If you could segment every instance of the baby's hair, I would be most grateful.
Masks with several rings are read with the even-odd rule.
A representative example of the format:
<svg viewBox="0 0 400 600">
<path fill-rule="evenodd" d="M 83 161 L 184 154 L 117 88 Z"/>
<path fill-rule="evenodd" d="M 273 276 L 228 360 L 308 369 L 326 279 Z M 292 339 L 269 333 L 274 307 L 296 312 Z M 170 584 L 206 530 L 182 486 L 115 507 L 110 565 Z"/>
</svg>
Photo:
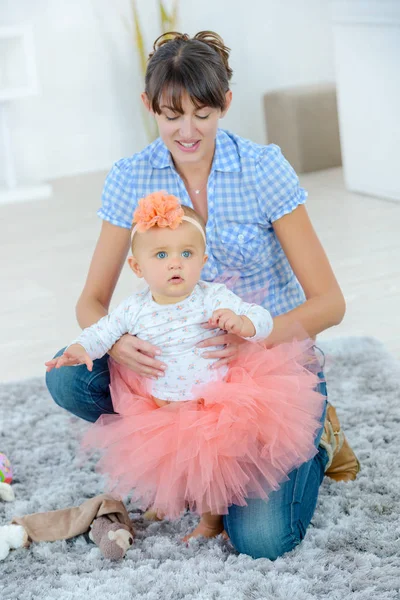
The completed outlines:
<svg viewBox="0 0 400 600">
<path fill-rule="evenodd" d="M 185 215 L 194 219 L 198 222 L 203 230 L 205 237 L 206 235 L 206 225 L 204 220 L 200 214 L 190 207 L 185 205 L 181 205 Z"/>
<path fill-rule="evenodd" d="M 190 207 L 185 205 L 181 204 L 181 208 L 182 208 L 185 215 L 192 218 L 198 222 L 201 227 L 206 237 L 206 225 L 204 220 L 200 214 Z M 131 248 L 132 254 L 134 251 L 134 245 L 137 238 L 137 233 L 131 238 Z M 131 228 L 131 232 L 135 224 L 133 223 Z M 153 226 L 157 228 L 157 225 Z"/>
<path fill-rule="evenodd" d="M 219 35 L 211 31 L 201 31 L 191 38 L 186 34 L 175 32 L 168 32 L 156 39 L 149 57 L 145 78 L 145 89 L 152 111 L 161 114 L 160 102 L 162 97 L 173 110 L 181 114 L 183 113 L 182 102 L 182 96 L 184 92 L 188 94 L 196 108 L 201 108 L 205 106 L 224 110 L 226 106 L 226 93 L 229 89 L 229 82 L 233 73 L 228 61 L 230 50 Z"/>
</svg>

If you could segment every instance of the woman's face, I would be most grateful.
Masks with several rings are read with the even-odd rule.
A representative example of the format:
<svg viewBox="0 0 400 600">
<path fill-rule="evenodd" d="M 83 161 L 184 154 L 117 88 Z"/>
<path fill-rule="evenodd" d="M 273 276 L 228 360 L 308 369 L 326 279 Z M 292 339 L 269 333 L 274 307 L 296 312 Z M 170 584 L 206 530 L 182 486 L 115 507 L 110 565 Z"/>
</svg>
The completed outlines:
<svg viewBox="0 0 400 600">
<path fill-rule="evenodd" d="M 186 165 L 190 163 L 211 162 L 214 153 L 215 141 L 219 120 L 226 114 L 231 102 L 232 92 L 228 91 L 226 95 L 226 109 L 222 111 L 216 108 L 206 107 L 196 108 L 187 94 L 182 97 L 182 104 L 183 114 L 175 112 L 172 106 L 168 106 L 168 101 L 160 101 L 161 114 L 153 113 L 157 123 L 160 136 L 171 153 L 176 165 Z M 149 105 L 146 94 L 142 94 L 143 102 L 149 111 Z"/>
</svg>

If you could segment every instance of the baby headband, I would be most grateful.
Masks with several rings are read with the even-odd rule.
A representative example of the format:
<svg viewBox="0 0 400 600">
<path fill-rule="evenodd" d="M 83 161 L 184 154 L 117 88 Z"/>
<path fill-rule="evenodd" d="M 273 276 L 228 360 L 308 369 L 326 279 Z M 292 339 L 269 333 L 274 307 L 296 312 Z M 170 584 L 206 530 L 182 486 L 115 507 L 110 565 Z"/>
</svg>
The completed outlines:
<svg viewBox="0 0 400 600">
<path fill-rule="evenodd" d="M 132 239 L 136 232 L 144 232 L 155 225 L 162 228 L 167 227 L 175 229 L 184 221 L 191 223 L 198 229 L 202 236 L 205 244 L 206 242 L 205 236 L 202 226 L 194 219 L 185 215 L 179 200 L 174 196 L 160 191 L 152 193 L 145 197 L 139 200 L 138 207 L 134 213 L 133 222 L 135 224 L 132 230 Z"/>
</svg>

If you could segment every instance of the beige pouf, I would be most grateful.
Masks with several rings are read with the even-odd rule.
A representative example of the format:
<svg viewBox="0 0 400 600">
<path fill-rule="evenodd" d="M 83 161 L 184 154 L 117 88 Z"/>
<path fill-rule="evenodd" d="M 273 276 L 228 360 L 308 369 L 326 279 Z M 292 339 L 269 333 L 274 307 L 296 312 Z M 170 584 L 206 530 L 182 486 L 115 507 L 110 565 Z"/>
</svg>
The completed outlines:
<svg viewBox="0 0 400 600">
<path fill-rule="evenodd" d="M 334 84 L 317 84 L 273 91 L 265 94 L 264 99 L 264 105 L 268 143 L 273 143 L 278 145 L 287 159 L 298 173 L 308 172 L 340 166 L 342 163 L 336 97 L 336 88 Z"/>
</svg>

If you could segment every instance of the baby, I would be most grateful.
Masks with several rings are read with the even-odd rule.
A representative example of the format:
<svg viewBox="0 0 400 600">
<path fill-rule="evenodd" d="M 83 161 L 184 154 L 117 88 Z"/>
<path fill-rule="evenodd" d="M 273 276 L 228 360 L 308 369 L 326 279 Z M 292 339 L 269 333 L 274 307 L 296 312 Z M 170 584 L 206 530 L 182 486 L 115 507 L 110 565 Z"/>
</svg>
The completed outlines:
<svg viewBox="0 0 400 600">
<path fill-rule="evenodd" d="M 91 371 L 94 360 L 104 356 L 117 340 L 126 333 L 140 337 L 161 348 L 161 359 L 167 366 L 164 377 L 154 380 L 141 378 L 127 368 L 110 361 L 111 392 L 115 414 L 101 416 L 86 436 L 86 445 L 105 450 L 100 465 L 111 481 L 113 490 L 123 493 L 132 491 L 145 508 L 152 503 L 156 512 L 175 518 L 189 505 L 201 514 L 200 524 L 186 539 L 200 535 L 211 537 L 223 532 L 222 514 L 226 514 L 231 503 L 246 505 L 247 492 L 266 498 L 269 491 L 277 489 L 289 470 L 315 453 L 312 432 L 318 430 L 321 405 L 313 394 L 315 379 L 310 373 L 290 386 L 288 380 L 300 371 L 286 366 L 296 352 L 287 357 L 280 350 L 276 355 L 279 366 L 265 359 L 275 353 L 258 344 L 248 344 L 237 362 L 214 369 L 210 368 L 216 359 L 204 358 L 196 344 L 222 330 L 253 341 L 261 341 L 268 337 L 273 325 L 271 314 L 260 306 L 244 302 L 222 284 L 200 281 L 201 271 L 207 259 L 205 225 L 201 217 L 189 207 L 181 206 L 177 198 L 157 191 L 140 200 L 134 215 L 132 234 L 132 255 L 127 259 L 132 271 L 148 283 L 145 289 L 130 296 L 114 310 L 87 329 L 65 349 L 63 355 L 46 363 L 47 369 L 83 364 Z M 291 418 L 296 429 L 302 421 L 308 434 L 302 451 L 297 440 L 294 448 L 287 422 Z M 284 390 L 277 389 L 277 367 L 284 370 Z M 286 431 L 280 449 L 275 431 Z M 268 445 L 272 443 L 279 460 L 274 462 Z M 271 369 L 276 371 L 271 379 L 266 376 Z"/>
</svg>

